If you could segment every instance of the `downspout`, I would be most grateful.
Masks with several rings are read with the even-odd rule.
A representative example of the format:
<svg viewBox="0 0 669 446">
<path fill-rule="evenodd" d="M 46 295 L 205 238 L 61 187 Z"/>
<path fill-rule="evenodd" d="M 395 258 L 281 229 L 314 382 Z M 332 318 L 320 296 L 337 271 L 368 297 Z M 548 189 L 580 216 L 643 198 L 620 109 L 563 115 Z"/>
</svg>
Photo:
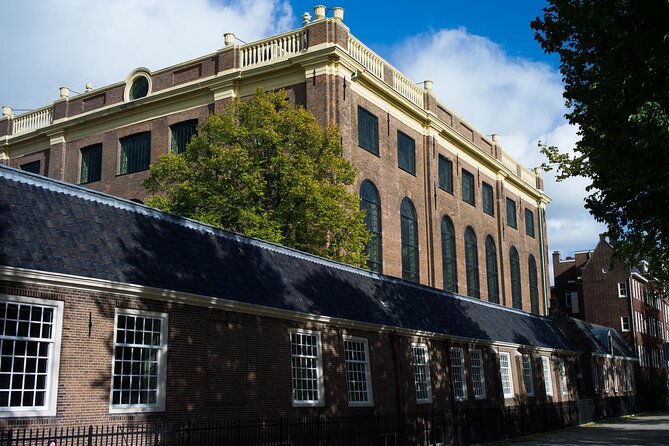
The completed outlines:
<svg viewBox="0 0 669 446">
<path fill-rule="evenodd" d="M 545 266 L 546 260 L 546 255 L 544 247 L 544 231 L 545 214 L 543 209 L 540 204 L 538 208 L 539 218 L 539 228 L 540 248 L 540 252 L 542 284 L 544 307 L 544 316 L 548 315 L 548 302 L 546 284 L 546 270 Z"/>
</svg>

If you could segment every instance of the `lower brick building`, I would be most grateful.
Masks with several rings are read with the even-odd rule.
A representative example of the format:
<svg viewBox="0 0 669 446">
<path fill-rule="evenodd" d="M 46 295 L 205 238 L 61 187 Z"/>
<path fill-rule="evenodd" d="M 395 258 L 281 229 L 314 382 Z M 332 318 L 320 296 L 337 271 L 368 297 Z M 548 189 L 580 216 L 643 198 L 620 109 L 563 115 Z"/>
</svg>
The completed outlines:
<svg viewBox="0 0 669 446">
<path fill-rule="evenodd" d="M 0 166 L 0 429 L 16 426 L 64 426 L 200 419 L 206 417 L 265 417 L 402 414 L 473 407 L 517 407 L 578 400 L 582 396 L 583 355 L 551 319 L 343 265 L 276 245 L 224 231 L 91 190 Z M 635 363 L 629 358 L 616 359 L 625 370 Z M 633 396 L 635 389 L 624 387 L 617 396 Z"/>
</svg>

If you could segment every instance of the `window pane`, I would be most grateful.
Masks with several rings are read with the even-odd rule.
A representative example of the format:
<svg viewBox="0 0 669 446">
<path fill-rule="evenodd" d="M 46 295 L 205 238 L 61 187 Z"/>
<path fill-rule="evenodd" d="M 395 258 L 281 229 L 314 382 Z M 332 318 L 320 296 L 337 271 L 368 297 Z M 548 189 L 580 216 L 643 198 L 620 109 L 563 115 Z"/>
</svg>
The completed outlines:
<svg viewBox="0 0 669 446">
<path fill-rule="evenodd" d="M 378 121 L 377 117 L 361 107 L 358 107 L 358 143 L 360 147 L 376 155 L 379 155 L 378 134 Z"/>
<path fill-rule="evenodd" d="M 439 158 L 439 164 L 438 168 L 439 172 L 439 187 L 444 190 L 450 193 L 453 193 L 453 165 L 451 161 L 440 155 Z"/>
<path fill-rule="evenodd" d="M 27 172 L 38 174 L 40 174 L 40 161 L 36 161 L 32 162 L 20 165 L 20 169 Z"/>
<path fill-rule="evenodd" d="M 404 198 L 401 207 L 401 231 L 402 253 L 402 274 L 403 279 L 412 281 L 419 282 L 419 269 L 418 246 L 417 223 L 415 209 L 412 203 L 408 198 Z"/>
<path fill-rule="evenodd" d="M 451 348 L 451 375 L 455 400 L 462 400 L 467 399 L 467 391 L 464 370 L 464 361 L 463 350 L 460 348 Z"/>
<path fill-rule="evenodd" d="M 147 132 L 129 136 L 121 139 L 121 151 L 120 174 L 125 174 L 147 170 L 150 162 L 150 152 L 151 132 Z"/>
<path fill-rule="evenodd" d="M 466 265 L 467 287 L 467 295 L 471 297 L 480 298 L 479 281 L 478 258 L 477 245 L 475 233 L 471 227 L 468 227 L 465 232 L 465 247 Z"/>
<path fill-rule="evenodd" d="M 499 290 L 498 275 L 496 251 L 495 243 L 491 236 L 486 236 L 486 273 L 488 292 L 488 302 L 499 303 Z"/>
<path fill-rule="evenodd" d="M 81 168 L 80 183 L 83 184 L 101 180 L 102 144 L 97 144 L 90 146 L 81 149 Z"/>
<path fill-rule="evenodd" d="M 298 403 L 317 403 L 321 400 L 320 377 L 320 338 L 319 333 L 299 332 L 291 332 L 291 347 L 293 402 Z"/>
<path fill-rule="evenodd" d="M 441 224 L 442 248 L 442 263 L 444 287 L 445 291 L 457 292 L 457 267 L 456 258 L 455 235 L 453 224 L 450 218 L 446 216 L 443 216 Z"/>
<path fill-rule="evenodd" d="M 133 81 L 129 94 L 129 99 L 132 100 L 138 99 L 144 97 L 148 94 L 149 88 L 149 83 L 147 78 L 143 76 L 140 76 Z"/>
<path fill-rule="evenodd" d="M 535 237 L 534 220 L 534 215 L 532 211 L 526 208 L 525 211 L 525 224 L 526 234 L 531 237 Z"/>
<path fill-rule="evenodd" d="M 509 198 L 506 199 L 507 221 L 507 225 L 513 228 L 517 228 L 516 202 Z"/>
<path fill-rule="evenodd" d="M 197 120 L 190 120 L 188 121 L 182 122 L 171 126 L 171 152 L 177 154 L 183 153 L 186 149 L 187 144 L 189 143 L 192 137 L 196 134 L 197 124 Z"/>
<path fill-rule="evenodd" d="M 368 267 L 371 271 L 382 272 L 382 250 L 381 227 L 381 212 L 380 201 L 377 189 L 372 182 L 366 180 L 362 183 L 360 193 L 360 209 L 365 211 L 365 223 L 367 230 L 371 232 L 371 237 L 365 248 L 365 253 L 368 257 Z"/>
<path fill-rule="evenodd" d="M 344 344 L 346 371 L 348 390 L 349 404 L 371 403 L 371 384 L 369 380 L 370 375 L 366 341 L 354 339 L 345 339 Z"/>
<path fill-rule="evenodd" d="M 416 169 L 415 166 L 415 141 L 407 135 L 399 131 L 397 133 L 398 161 L 398 166 L 402 169 L 410 173 L 415 174 Z"/>
<path fill-rule="evenodd" d="M 539 296 L 538 287 L 537 268 L 535 259 L 533 255 L 530 255 L 528 259 L 528 268 L 529 282 L 530 292 L 531 308 L 531 312 L 535 314 L 539 314 Z"/>
<path fill-rule="evenodd" d="M 512 296 L 512 301 L 513 307 L 518 309 L 522 309 L 521 279 L 520 278 L 520 265 L 518 253 L 515 247 L 511 247 L 510 254 L 510 265 Z"/>
<path fill-rule="evenodd" d="M 462 172 L 462 197 L 463 201 L 473 205 L 475 204 L 475 195 L 474 176 L 469 172 L 463 169 Z"/>
<path fill-rule="evenodd" d="M 485 380 L 485 376 L 483 368 L 483 363 L 482 354 L 481 350 L 475 349 L 470 351 L 470 359 L 474 394 L 475 398 L 482 399 L 480 398 L 485 398 L 486 393 Z"/>
<path fill-rule="evenodd" d="M 412 366 L 416 391 L 416 400 L 418 403 L 431 402 L 431 386 L 428 360 L 427 355 L 427 347 L 424 345 L 412 345 Z"/>
<path fill-rule="evenodd" d="M 523 355 L 523 377 L 525 389 L 528 396 L 533 396 L 534 394 L 533 374 L 531 357 L 528 355 Z"/>
<path fill-rule="evenodd" d="M 482 203 L 484 212 L 490 215 L 494 215 L 494 194 L 492 186 L 484 182 L 482 185 Z"/>
</svg>

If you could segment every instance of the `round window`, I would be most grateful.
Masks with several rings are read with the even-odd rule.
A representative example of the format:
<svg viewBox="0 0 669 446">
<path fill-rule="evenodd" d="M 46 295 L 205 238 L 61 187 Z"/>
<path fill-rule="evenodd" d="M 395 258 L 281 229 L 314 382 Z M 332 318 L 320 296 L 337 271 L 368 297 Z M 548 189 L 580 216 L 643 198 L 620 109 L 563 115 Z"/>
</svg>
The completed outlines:
<svg viewBox="0 0 669 446">
<path fill-rule="evenodd" d="M 132 100 L 138 99 L 147 96 L 149 89 L 149 82 L 147 78 L 143 76 L 138 76 L 133 82 L 130 89 L 129 95 L 129 99 Z"/>
</svg>

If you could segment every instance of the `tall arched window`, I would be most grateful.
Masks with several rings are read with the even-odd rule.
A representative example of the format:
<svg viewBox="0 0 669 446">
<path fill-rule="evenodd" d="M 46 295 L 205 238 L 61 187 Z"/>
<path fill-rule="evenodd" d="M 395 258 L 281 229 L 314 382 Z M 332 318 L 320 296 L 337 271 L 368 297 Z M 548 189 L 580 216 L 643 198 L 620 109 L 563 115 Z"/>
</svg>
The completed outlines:
<svg viewBox="0 0 669 446">
<path fill-rule="evenodd" d="M 535 259 L 533 255 L 530 255 L 528 259 L 528 268 L 529 282 L 530 292 L 531 312 L 535 314 L 539 314 L 539 296 L 538 289 L 537 268 Z"/>
<path fill-rule="evenodd" d="M 362 184 L 360 190 L 360 209 L 366 211 L 365 216 L 365 223 L 367 230 L 371 233 L 371 237 L 366 246 L 365 251 L 368 257 L 368 268 L 373 271 L 381 273 L 382 271 L 381 207 L 378 191 L 374 184 L 370 180 L 365 180 Z"/>
<path fill-rule="evenodd" d="M 404 198 L 402 202 L 400 211 L 401 215 L 401 232 L 402 254 L 402 275 L 403 279 L 419 282 L 418 236 L 417 231 L 417 221 L 415 209 L 410 199 Z"/>
<path fill-rule="evenodd" d="M 456 253 L 455 234 L 453 224 L 451 220 L 448 216 L 443 216 L 441 223 L 442 255 L 442 261 L 444 290 L 452 292 L 457 292 L 457 274 Z"/>
<path fill-rule="evenodd" d="M 494 303 L 499 303 L 499 288 L 498 275 L 496 251 L 495 243 L 492 237 L 489 234 L 486 238 L 485 246 L 486 264 L 486 273 L 488 293 L 488 301 Z"/>
<path fill-rule="evenodd" d="M 512 301 L 513 307 L 518 309 L 522 309 L 522 294 L 521 289 L 520 268 L 520 264 L 518 252 L 516 248 L 512 246 L 510 250 L 510 267 L 511 283 Z"/>
<path fill-rule="evenodd" d="M 476 236 L 473 229 L 471 227 L 467 227 L 465 231 L 465 256 L 467 285 L 467 295 L 476 298 L 480 298 L 480 289 L 479 274 L 478 257 Z"/>
</svg>

